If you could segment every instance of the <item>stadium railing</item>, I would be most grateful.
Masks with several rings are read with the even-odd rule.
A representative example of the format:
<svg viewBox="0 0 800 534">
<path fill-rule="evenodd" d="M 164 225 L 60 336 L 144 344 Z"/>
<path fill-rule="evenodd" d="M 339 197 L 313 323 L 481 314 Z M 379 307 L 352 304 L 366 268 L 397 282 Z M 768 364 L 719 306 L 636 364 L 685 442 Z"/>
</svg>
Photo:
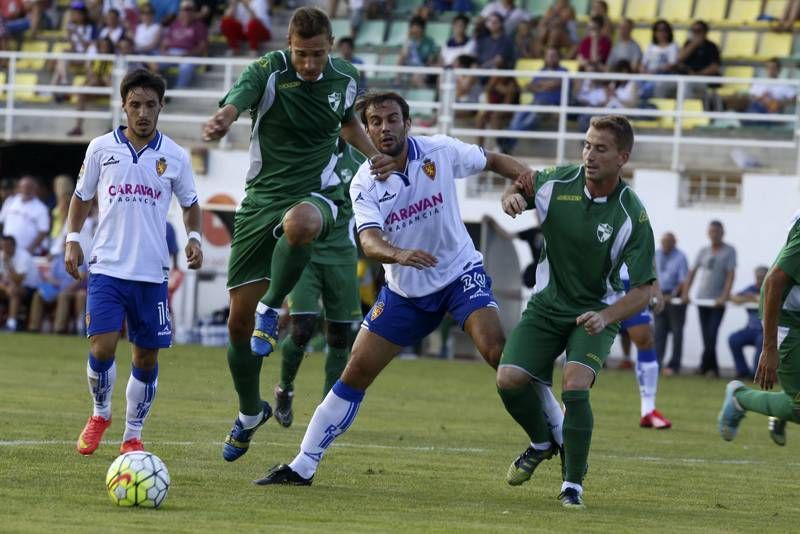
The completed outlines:
<svg viewBox="0 0 800 534">
<path fill-rule="evenodd" d="M 413 112 L 425 112 L 434 116 L 428 125 L 414 127 L 416 133 L 438 133 L 466 137 L 540 139 L 556 142 L 554 164 L 566 162 L 566 143 L 583 140 L 583 132 L 568 129 L 569 118 L 581 114 L 622 114 L 636 120 L 653 119 L 661 125 L 656 132 L 637 131 L 636 143 L 665 145 L 671 148 L 669 169 L 680 170 L 681 148 L 687 145 L 784 149 L 793 163 L 793 171 L 800 175 L 800 79 L 781 79 L 663 75 L 623 75 L 616 73 L 550 72 L 515 70 L 453 69 L 370 64 L 356 66 L 378 85 L 376 78 L 396 80 L 399 75 L 422 74 L 437 79 L 438 96 L 433 100 L 408 100 Z M 170 64 L 189 63 L 221 70 L 221 77 L 217 76 L 218 88 L 168 89 L 167 97 L 189 103 L 190 111 L 183 113 L 169 112 L 169 107 L 160 117 L 161 122 L 197 126 L 207 120 L 221 95 L 233 84 L 240 71 L 254 60 L 243 58 L 214 58 L 202 57 L 87 55 L 81 54 L 1 51 L 0 59 L 7 61 L 6 76 L 0 85 L 4 102 L 0 101 L 0 115 L 4 116 L 3 136 L 7 141 L 15 139 L 14 120 L 22 117 L 103 119 L 111 121 L 112 126 L 119 125 L 123 119 L 117 88 L 131 62 Z M 798 96 L 792 113 L 763 113 L 711 112 L 700 109 L 685 110 L 691 84 L 748 85 L 756 83 L 795 86 Z M 562 79 L 560 104 L 556 106 L 521 104 L 462 103 L 455 100 L 455 76 L 532 78 L 539 76 Z M 618 80 L 622 77 L 640 82 L 675 85 L 675 96 L 673 109 L 585 107 L 570 105 L 570 88 L 573 82 L 585 80 Z M 18 77 L 29 80 L 31 75 L 18 72 L 17 62 L 31 59 L 79 61 L 105 60 L 114 62 L 110 87 L 68 86 L 17 82 Z M 514 131 L 460 127 L 453 118 L 462 111 L 535 112 L 558 116 L 555 131 Z M 702 135 L 692 135 L 693 126 L 699 121 L 756 121 L 784 127 L 777 138 L 738 135 L 739 131 L 706 129 Z M 79 111 L 42 96 L 80 93 L 108 97 L 108 108 Z M 249 121 L 237 121 L 236 128 L 249 128 Z M 45 134 L 52 126 L 42 120 L 40 126 Z M 395 81 L 386 85 L 405 90 Z M 225 148 L 229 142 L 225 137 L 220 143 Z"/>
</svg>

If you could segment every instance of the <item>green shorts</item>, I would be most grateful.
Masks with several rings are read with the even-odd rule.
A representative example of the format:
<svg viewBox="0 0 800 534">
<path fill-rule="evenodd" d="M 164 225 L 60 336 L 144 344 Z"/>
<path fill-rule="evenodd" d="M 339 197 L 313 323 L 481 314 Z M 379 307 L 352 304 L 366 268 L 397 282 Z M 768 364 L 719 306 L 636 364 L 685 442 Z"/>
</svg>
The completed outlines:
<svg viewBox="0 0 800 534">
<path fill-rule="evenodd" d="M 338 209 L 334 201 L 318 193 L 292 201 L 271 204 L 267 206 L 255 205 L 247 196 L 236 213 L 234 221 L 234 231 L 229 259 L 227 288 L 231 289 L 252 283 L 270 279 L 271 261 L 274 248 L 283 231 L 282 222 L 285 213 L 295 205 L 306 202 L 316 206 L 322 215 L 323 222 L 321 231 L 317 239 L 324 239 L 333 227 Z"/>
<path fill-rule="evenodd" d="M 794 328 L 789 328 L 787 332 L 782 326 L 779 330 L 779 343 L 778 347 L 779 355 L 779 363 L 777 371 L 778 377 L 783 391 L 793 399 L 796 405 L 800 404 L 800 329 Z"/>
<path fill-rule="evenodd" d="M 289 295 L 288 300 L 290 314 L 294 315 L 305 314 L 319 314 L 321 307 L 324 308 L 325 319 L 334 322 L 354 322 L 363 319 L 360 302 L 359 285 L 356 263 L 339 265 L 318 263 L 312 260 L 306 267 L 301 277 Z M 320 307 L 320 296 L 323 301 Z"/>
<path fill-rule="evenodd" d="M 573 320 L 555 318 L 545 313 L 530 301 L 520 321 L 510 334 L 504 348 L 500 364 L 520 368 L 537 380 L 551 386 L 555 360 L 566 350 L 567 361 L 587 366 L 597 375 L 608 356 L 610 349 L 619 329 L 618 323 L 609 326 L 600 333 L 593 336 L 589 335 L 582 326 L 577 326 Z"/>
</svg>

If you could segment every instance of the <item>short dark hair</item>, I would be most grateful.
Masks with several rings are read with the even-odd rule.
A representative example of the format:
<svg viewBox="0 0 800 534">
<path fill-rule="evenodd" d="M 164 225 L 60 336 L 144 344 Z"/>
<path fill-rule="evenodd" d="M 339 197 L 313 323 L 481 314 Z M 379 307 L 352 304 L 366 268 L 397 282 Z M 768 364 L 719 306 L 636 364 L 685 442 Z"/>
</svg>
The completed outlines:
<svg viewBox="0 0 800 534">
<path fill-rule="evenodd" d="M 674 39 L 672 26 L 667 20 L 663 19 L 658 19 L 652 26 L 652 43 L 657 44 L 656 34 L 658 27 L 665 27 L 667 32 L 667 38 L 669 43 L 672 43 Z"/>
<path fill-rule="evenodd" d="M 463 21 L 468 27 L 470 20 L 470 18 L 466 15 L 462 13 L 458 13 L 453 19 L 452 22 L 459 21 Z"/>
<path fill-rule="evenodd" d="M 311 6 L 304 6 L 295 10 L 289 22 L 288 31 L 289 38 L 294 34 L 304 39 L 310 39 L 319 35 L 325 35 L 330 39 L 333 35 L 332 29 L 329 17 L 324 11 L 317 7 Z"/>
<path fill-rule="evenodd" d="M 351 36 L 340 37 L 337 43 L 337 46 L 345 45 L 349 45 L 352 48 L 356 47 L 355 46 L 354 40 Z"/>
<path fill-rule="evenodd" d="M 605 23 L 605 19 L 600 15 L 596 15 L 591 17 L 590 22 L 598 26 L 602 29 Z"/>
<path fill-rule="evenodd" d="M 401 109 L 403 121 L 407 121 L 410 117 L 410 112 L 408 104 L 404 98 L 398 93 L 391 91 L 385 91 L 383 92 L 369 92 L 360 97 L 355 104 L 355 110 L 359 115 L 363 124 L 367 125 L 367 110 L 371 107 L 380 105 L 388 101 L 392 101 L 397 103 Z"/>
<path fill-rule="evenodd" d="M 409 27 L 414 26 L 414 25 L 419 26 L 424 30 L 426 27 L 426 20 L 422 17 L 418 15 L 412 16 L 409 22 Z"/>
<path fill-rule="evenodd" d="M 632 127 L 630 123 L 626 117 L 619 115 L 607 115 L 605 116 L 596 116 L 591 119 L 590 126 L 596 129 L 610 131 L 613 135 L 618 149 L 627 152 L 631 152 L 633 147 L 634 139 L 634 135 Z"/>
<path fill-rule="evenodd" d="M 137 88 L 151 89 L 157 94 L 159 102 L 162 102 L 166 89 L 166 81 L 159 75 L 143 68 L 138 68 L 127 73 L 124 77 L 120 85 L 120 95 L 124 106 L 128 94 L 132 89 Z"/>
<path fill-rule="evenodd" d="M 8 234 L 4 234 L 2 237 L 2 240 L 5 241 L 10 241 L 15 248 L 16 246 L 16 240 L 13 236 Z"/>
<path fill-rule="evenodd" d="M 723 223 L 719 220 L 718 220 L 714 219 L 716 220 L 711 220 L 709 223 L 710 226 L 714 226 L 719 228 L 719 229 L 724 231 L 724 227 Z"/>
<path fill-rule="evenodd" d="M 707 34 L 709 31 L 709 27 L 707 23 L 705 21 L 701 20 L 696 20 L 689 26 L 699 26 L 702 30 L 703 33 Z"/>
</svg>

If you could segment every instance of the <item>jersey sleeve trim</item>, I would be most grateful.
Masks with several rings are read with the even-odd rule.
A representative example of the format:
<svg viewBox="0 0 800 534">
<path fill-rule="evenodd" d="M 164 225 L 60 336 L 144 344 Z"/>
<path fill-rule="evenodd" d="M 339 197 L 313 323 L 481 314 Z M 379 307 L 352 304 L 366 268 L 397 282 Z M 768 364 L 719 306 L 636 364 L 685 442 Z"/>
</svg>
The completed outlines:
<svg viewBox="0 0 800 534">
<path fill-rule="evenodd" d="M 360 232 L 369 228 L 377 228 L 382 230 L 383 228 L 381 224 L 373 222 L 369 222 L 361 225 L 357 228 L 357 232 L 360 233 Z"/>
</svg>

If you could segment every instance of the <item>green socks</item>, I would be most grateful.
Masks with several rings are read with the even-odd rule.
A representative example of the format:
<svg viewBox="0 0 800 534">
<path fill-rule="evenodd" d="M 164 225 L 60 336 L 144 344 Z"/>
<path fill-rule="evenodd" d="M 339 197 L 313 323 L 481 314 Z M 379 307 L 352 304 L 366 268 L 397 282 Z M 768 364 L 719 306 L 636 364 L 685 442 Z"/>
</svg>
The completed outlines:
<svg viewBox="0 0 800 534">
<path fill-rule="evenodd" d="M 227 354 L 228 362 L 235 388 L 239 397 L 239 411 L 246 415 L 256 415 L 262 412 L 262 408 L 260 392 L 260 374 L 263 358 L 253 354 L 248 341 L 239 345 L 229 344 Z"/>
<path fill-rule="evenodd" d="M 281 373 L 280 388 L 284 391 L 293 391 L 293 384 L 304 356 L 304 349 L 297 346 L 289 334 L 283 341 L 281 345 L 282 356 Z"/>
<path fill-rule="evenodd" d="M 498 388 L 498 392 L 508 412 L 513 418 L 527 433 L 532 443 L 547 443 L 552 441 L 550 429 L 545 419 L 542 404 L 538 394 L 534 386 L 529 383 L 519 388 L 513 389 L 502 389 Z"/>
<path fill-rule="evenodd" d="M 734 397 L 741 407 L 748 411 L 751 411 L 774 417 L 784 421 L 791 421 L 796 423 L 800 423 L 800 406 L 794 403 L 791 397 L 784 392 L 775 392 L 759 391 L 745 387 L 739 389 L 734 393 Z"/>
<path fill-rule="evenodd" d="M 328 346 L 326 358 L 325 371 L 325 381 L 323 395 L 323 399 L 340 377 L 346 366 L 349 355 L 349 349 L 343 348 L 335 348 Z"/>
<path fill-rule="evenodd" d="M 589 399 L 589 390 L 570 390 L 562 392 L 562 397 L 566 410 L 563 426 L 564 446 L 566 473 L 565 478 L 567 482 L 581 484 L 587 463 L 593 427 L 593 417 Z"/>
<path fill-rule="evenodd" d="M 290 246 L 284 234 L 278 241 L 273 252 L 271 262 L 271 279 L 268 291 L 260 302 L 274 309 L 279 309 L 282 305 L 285 298 L 291 291 L 301 276 L 310 259 L 311 253 L 311 244 L 294 247 Z"/>
</svg>

